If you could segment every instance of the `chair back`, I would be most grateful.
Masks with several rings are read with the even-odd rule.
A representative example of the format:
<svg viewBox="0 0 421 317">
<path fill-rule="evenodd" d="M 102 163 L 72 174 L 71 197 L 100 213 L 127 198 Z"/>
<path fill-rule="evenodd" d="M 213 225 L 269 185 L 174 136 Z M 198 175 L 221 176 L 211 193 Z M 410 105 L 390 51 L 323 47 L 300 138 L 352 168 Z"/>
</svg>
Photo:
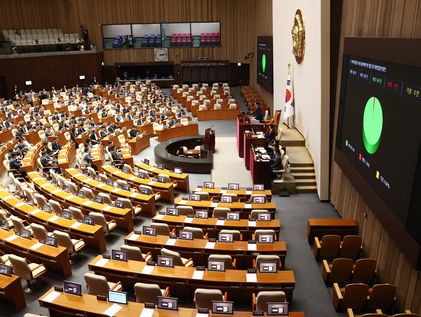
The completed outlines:
<svg viewBox="0 0 421 317">
<path fill-rule="evenodd" d="M 35 199 L 37 206 L 42 209 L 44 205 L 48 203 L 44 196 L 38 193 L 34 193 L 33 195 Z"/>
<path fill-rule="evenodd" d="M 233 240 L 236 241 L 240 241 L 241 239 L 241 234 L 239 230 L 225 229 L 223 229 L 219 231 L 221 232 L 219 233 L 224 234 L 232 234 L 233 236 Z"/>
<path fill-rule="evenodd" d="M 176 207 L 178 211 L 179 215 L 194 215 L 194 210 L 192 206 L 182 206 L 180 205 Z"/>
<path fill-rule="evenodd" d="M 269 211 L 265 209 L 254 209 L 251 211 L 250 218 L 258 219 L 256 218 L 258 218 L 258 214 L 265 213 L 269 213 Z"/>
<path fill-rule="evenodd" d="M 396 286 L 391 284 L 377 284 L 373 286 L 373 287 L 368 300 L 367 307 L 370 309 L 380 309 L 385 312 L 389 312 L 395 302 L 396 298 Z"/>
<path fill-rule="evenodd" d="M 93 191 L 89 188 L 85 187 L 82 187 L 81 190 L 83 192 L 86 199 L 92 200 L 94 199 L 94 195 Z"/>
<path fill-rule="evenodd" d="M 35 238 L 39 240 L 43 240 L 48 236 L 47 231 L 44 226 L 35 223 L 31 223 L 30 226 L 34 235 Z"/>
<path fill-rule="evenodd" d="M 351 276 L 354 263 L 355 262 L 351 259 L 347 258 L 338 258 L 333 261 L 331 269 L 330 278 L 330 282 L 333 283 L 337 283 L 340 285 L 344 285 L 349 282 Z"/>
<path fill-rule="evenodd" d="M 156 230 L 156 234 L 159 235 L 169 236 L 170 234 L 170 229 L 168 225 L 169 224 L 164 223 L 160 223 L 152 222 L 150 225 L 150 227 L 154 228 Z"/>
<path fill-rule="evenodd" d="M 256 310 L 259 311 L 263 312 L 267 312 L 267 306 L 268 302 L 285 302 L 286 300 L 285 293 L 282 291 L 261 291 L 257 294 L 256 301 Z"/>
<path fill-rule="evenodd" d="M 208 261 L 214 260 L 212 261 L 223 261 L 224 263 L 225 269 L 233 270 L 233 261 L 231 256 L 229 255 L 223 255 L 215 254 L 211 254 L 210 256 L 209 254 Z"/>
<path fill-rule="evenodd" d="M 108 295 L 109 286 L 106 277 L 99 275 L 98 275 L 91 273 L 85 273 L 84 278 L 87 285 L 89 295 L 90 294 L 95 295 L 99 295 L 107 297 Z"/>
<path fill-rule="evenodd" d="M 161 255 L 171 257 L 173 258 L 173 264 L 176 266 L 184 266 L 180 253 L 164 248 L 162 248 L 161 251 Z"/>
<path fill-rule="evenodd" d="M 349 308 L 356 310 L 360 310 L 364 307 L 366 302 L 369 289 L 367 284 L 359 283 L 354 283 L 346 285 L 345 290 L 343 296 L 342 307 L 346 309 Z"/>
<path fill-rule="evenodd" d="M 213 210 L 213 212 L 212 217 L 217 218 L 225 218 L 227 217 L 227 213 L 231 211 L 231 209 L 230 208 L 220 207 L 215 207 Z"/>
<path fill-rule="evenodd" d="M 62 209 L 60 204 L 56 201 L 52 199 L 51 199 L 48 201 L 51 207 L 52 211 L 56 214 L 60 214 L 62 213 Z"/>
<path fill-rule="evenodd" d="M 272 235 L 275 242 L 276 238 L 276 235 L 274 230 L 272 229 L 257 229 L 255 232 L 255 240 L 258 241 L 260 235 Z"/>
<path fill-rule="evenodd" d="M 104 204 L 112 205 L 113 203 L 113 202 L 109 194 L 100 192 L 99 191 L 98 196 L 102 198 Z"/>
<path fill-rule="evenodd" d="M 171 180 L 169 176 L 165 174 L 158 174 L 158 177 L 162 179 L 164 182 L 165 183 L 171 183 Z"/>
<path fill-rule="evenodd" d="M 9 254 L 9 261 L 10 261 L 13 268 L 13 272 L 14 274 L 19 276 L 23 279 L 28 280 L 32 280 L 32 274 L 29 266 L 25 258 L 18 256 L 14 254 Z"/>
<path fill-rule="evenodd" d="M 68 208 L 72 215 L 72 218 L 77 220 L 81 220 L 82 221 L 84 217 L 84 216 L 81 210 L 78 208 L 71 206 L 68 207 Z"/>
<path fill-rule="evenodd" d="M 89 215 L 90 216 L 94 218 L 95 224 L 99 225 L 103 227 L 104 233 L 110 232 L 109 231 L 109 230 L 107 222 L 103 214 L 98 212 L 90 212 Z"/>
<path fill-rule="evenodd" d="M 319 255 L 322 258 L 335 258 L 338 254 L 340 247 L 341 241 L 341 237 L 338 235 L 324 235 L 321 242 L 321 247 Z"/>
<path fill-rule="evenodd" d="M 71 254 L 75 252 L 73 244 L 69 235 L 68 234 L 68 233 L 56 230 L 54 230 L 53 233 L 54 236 L 57 240 L 57 244 L 64 247 L 68 249 L 69 254 Z"/>
<path fill-rule="evenodd" d="M 364 259 L 360 259 L 355 262 L 354 270 L 352 279 L 353 283 L 360 283 L 371 284 L 373 281 L 374 277 L 376 273 L 376 265 L 377 263 L 375 259 L 365 258 Z"/>
<path fill-rule="evenodd" d="M 66 186 L 68 186 L 69 190 L 70 193 L 74 195 L 77 195 L 78 189 L 76 185 L 72 182 L 70 181 L 66 181 Z"/>
<path fill-rule="evenodd" d="M 212 301 L 216 300 L 218 301 L 222 301 L 223 299 L 223 295 L 221 291 L 220 290 L 210 289 L 206 289 L 198 288 L 197 290 L 196 288 L 194 295 L 195 307 L 198 308 L 203 308 L 212 309 Z"/>
<path fill-rule="evenodd" d="M 185 226 L 183 229 L 183 231 L 190 232 L 192 233 L 193 239 L 204 239 L 204 237 L 203 230 L 200 228 Z"/>
<path fill-rule="evenodd" d="M 343 239 L 340 251 L 340 256 L 344 258 L 357 258 L 359 255 L 361 251 L 362 241 L 362 237 L 357 235 L 348 235 L 343 238 Z"/>
<path fill-rule="evenodd" d="M 10 219 L 12 221 L 15 233 L 21 233 L 21 231 L 25 229 L 25 226 L 23 224 L 21 219 L 11 214 Z"/>
<path fill-rule="evenodd" d="M 139 282 L 134 285 L 134 290 L 137 302 L 146 303 L 155 303 L 157 302 L 157 298 L 158 296 L 162 296 L 162 293 L 160 288 L 158 284 L 154 284 L 142 283 Z"/>
<path fill-rule="evenodd" d="M 123 198 L 119 197 L 116 201 L 118 201 L 122 203 L 123 204 L 123 208 L 133 209 L 133 204 L 132 206 L 131 201 L 127 198 Z"/>
<path fill-rule="evenodd" d="M 261 262 L 277 262 L 278 264 L 278 268 L 281 268 L 281 261 L 279 256 L 277 255 L 272 255 L 260 254 L 262 255 L 257 255 L 256 260 L 256 268 L 258 271 L 260 263 Z"/>
<path fill-rule="evenodd" d="M 126 251 L 127 253 L 127 257 L 129 260 L 140 261 L 145 261 L 144 257 L 143 256 L 139 247 L 126 245 L 123 245 L 119 248 L 123 251 Z"/>
</svg>

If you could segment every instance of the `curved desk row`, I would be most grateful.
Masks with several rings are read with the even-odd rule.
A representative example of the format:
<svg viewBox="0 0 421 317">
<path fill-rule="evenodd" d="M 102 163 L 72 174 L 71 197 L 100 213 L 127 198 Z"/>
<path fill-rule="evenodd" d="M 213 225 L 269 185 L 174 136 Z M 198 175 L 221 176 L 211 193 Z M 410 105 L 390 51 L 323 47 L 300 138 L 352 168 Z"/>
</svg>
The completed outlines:
<svg viewBox="0 0 421 317">
<path fill-rule="evenodd" d="M 229 189 L 224 189 L 223 187 L 211 188 L 197 187 L 192 191 L 195 192 L 208 192 L 210 196 L 220 198 L 222 195 L 227 194 L 233 194 L 237 195 L 239 199 L 244 200 L 250 199 L 251 195 L 261 195 L 266 196 L 266 198 L 270 203 L 272 196 L 272 190 L 256 191 L 244 189 L 233 190 Z"/>
<path fill-rule="evenodd" d="M 167 236 L 160 235 L 154 236 L 140 235 L 133 232 L 124 238 L 126 244 L 140 247 L 143 252 L 150 251 L 155 256 L 159 255 L 161 248 L 167 248 L 178 252 L 187 258 L 192 258 L 196 265 L 205 265 L 207 258 L 210 254 L 227 254 L 231 255 L 237 259 L 237 267 L 246 269 L 251 268 L 253 264 L 253 260 L 257 254 L 272 254 L 280 256 L 282 267 L 285 267 L 285 259 L 287 251 L 287 247 L 285 241 L 276 241 L 270 244 L 262 244 L 248 243 L 248 241 L 235 241 L 231 243 L 219 242 L 211 242 L 207 239 L 196 239 L 192 240 L 172 239 Z"/>
<path fill-rule="evenodd" d="M 42 147 L 41 141 L 37 143 L 37 144 L 30 148 L 26 154 L 25 155 L 22 161 L 21 167 L 25 172 L 29 172 L 35 170 L 36 168 L 36 162 Z"/>
<path fill-rule="evenodd" d="M 247 270 L 227 270 L 223 272 L 207 271 L 197 271 L 195 267 L 189 267 L 177 266 L 171 267 L 151 266 L 139 261 L 120 261 L 108 259 L 104 259 L 102 255 L 99 255 L 89 263 L 89 269 L 97 274 L 105 276 L 110 280 L 116 282 L 120 280 L 127 289 L 132 289 L 135 283 L 140 282 L 158 284 L 163 288 L 169 286 L 171 291 L 171 296 L 183 298 L 188 294 L 187 299 L 191 298 L 196 288 L 209 288 L 217 289 L 228 292 L 228 299 L 237 302 L 252 298 L 252 293 L 264 290 L 281 290 L 285 291 L 288 301 L 291 302 L 295 281 L 294 272 L 289 270 L 281 270 L 274 273 L 247 273 Z"/>
<path fill-rule="evenodd" d="M 102 192 L 110 194 L 111 197 L 116 198 L 126 198 L 131 200 L 134 205 L 141 205 L 142 210 L 142 214 L 147 214 L 151 216 L 155 216 L 156 212 L 155 201 L 159 199 L 159 196 L 155 197 L 155 195 L 145 195 L 138 192 L 133 192 L 129 191 L 113 186 L 111 186 L 99 181 L 97 181 L 85 175 L 78 170 L 73 168 L 70 168 L 65 171 L 67 176 L 71 178 L 75 182 L 80 185 L 87 186 L 94 190 L 96 192 Z"/>
<path fill-rule="evenodd" d="M 65 219 L 54 214 L 43 211 L 34 206 L 32 206 L 13 196 L 8 192 L 4 190 L 0 190 L 0 204 L 6 209 L 31 223 L 33 222 L 41 224 L 47 228 L 47 230 L 58 230 L 66 232 L 73 238 L 78 239 L 83 239 L 86 244 L 97 248 L 101 251 L 106 250 L 106 246 L 103 228 L 98 225 L 89 225 L 80 223 L 73 219 Z"/>
<path fill-rule="evenodd" d="M 187 125 L 183 125 L 175 127 L 165 129 L 161 130 L 155 130 L 155 132 L 154 132 L 158 137 L 158 142 L 162 142 L 167 140 L 169 139 L 186 136 L 191 136 L 198 135 L 198 124 L 189 124 Z"/>
<path fill-rule="evenodd" d="M 168 175 L 173 182 L 174 180 L 177 184 L 177 189 L 179 189 L 185 192 L 189 192 L 190 191 L 189 182 L 189 174 L 185 173 L 183 173 L 179 174 L 166 169 L 160 169 L 146 164 L 142 162 L 141 163 L 137 163 L 135 164 L 138 168 L 153 174 L 156 175 L 161 174 Z"/>
<path fill-rule="evenodd" d="M 135 186 L 144 185 L 151 186 L 153 191 L 159 193 L 162 200 L 172 203 L 174 202 L 174 183 L 170 182 L 171 183 L 163 183 L 155 181 L 148 179 L 143 179 L 139 177 L 132 174 L 127 174 L 116 168 L 110 165 L 103 165 L 102 169 L 105 174 L 115 179 L 119 179 L 124 180 L 131 184 Z"/>
<path fill-rule="evenodd" d="M 75 159 L 76 155 L 76 144 L 72 142 L 70 142 L 63 145 L 58 154 L 58 164 L 60 168 L 65 169 L 71 167 Z"/>
<path fill-rule="evenodd" d="M 53 185 L 39 174 L 38 172 L 30 172 L 28 175 L 30 179 L 34 184 L 37 190 L 41 193 L 68 206 L 69 205 L 79 208 L 86 213 L 93 211 L 103 213 L 106 218 L 115 220 L 118 226 L 130 232 L 133 230 L 133 211 L 127 208 L 119 208 L 99 203 L 83 198 L 78 197 L 68 192 L 64 191 L 58 187 Z"/>
</svg>

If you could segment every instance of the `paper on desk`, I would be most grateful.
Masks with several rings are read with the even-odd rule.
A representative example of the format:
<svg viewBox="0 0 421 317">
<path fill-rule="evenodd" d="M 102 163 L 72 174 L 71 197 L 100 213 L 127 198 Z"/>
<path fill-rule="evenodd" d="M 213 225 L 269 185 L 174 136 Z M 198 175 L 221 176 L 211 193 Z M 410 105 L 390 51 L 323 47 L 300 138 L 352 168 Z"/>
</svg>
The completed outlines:
<svg viewBox="0 0 421 317">
<path fill-rule="evenodd" d="M 25 202 L 20 202 L 18 203 L 14 206 L 14 207 L 18 208 L 24 206 L 25 204 Z"/>
<path fill-rule="evenodd" d="M 222 189 L 220 190 L 221 194 L 224 194 L 228 191 L 226 190 Z"/>
<path fill-rule="evenodd" d="M 60 218 L 56 215 L 53 216 L 48 219 L 48 221 L 53 222 L 57 220 L 58 219 Z"/>
<path fill-rule="evenodd" d="M 177 240 L 178 239 L 171 239 L 171 238 L 167 240 L 166 243 L 167 246 L 174 246 Z"/>
<path fill-rule="evenodd" d="M 154 265 L 145 265 L 141 272 L 143 274 L 151 274 L 153 271 L 155 267 Z"/>
<path fill-rule="evenodd" d="M 207 242 L 205 246 L 206 249 L 214 249 L 215 247 L 215 242 Z"/>
<path fill-rule="evenodd" d="M 10 236 L 5 239 L 6 241 L 10 242 L 16 239 L 17 237 L 18 239 L 18 235 L 14 234 Z"/>
<path fill-rule="evenodd" d="M 149 308 L 143 308 L 139 316 L 140 317 L 152 317 L 154 313 L 155 309 Z"/>
<path fill-rule="evenodd" d="M 252 195 L 252 191 L 247 190 L 246 193 L 246 195 Z"/>
<path fill-rule="evenodd" d="M 194 218 L 186 217 L 184 221 L 186 223 L 190 223 L 194 220 L 192 219 Z"/>
<path fill-rule="evenodd" d="M 157 182 L 154 181 L 149 181 L 148 185 L 153 185 Z"/>
<path fill-rule="evenodd" d="M 193 279 L 197 279 L 202 280 L 204 275 L 204 271 L 201 271 L 195 270 L 192 277 Z"/>
<path fill-rule="evenodd" d="M 225 222 L 225 220 L 222 220 L 218 219 L 216 223 L 216 225 L 221 226 L 223 226 Z"/>
<path fill-rule="evenodd" d="M 42 246 L 43 244 L 39 242 L 36 243 L 29 248 L 32 250 L 36 250 Z"/>
<path fill-rule="evenodd" d="M 79 227 L 81 224 L 80 222 L 76 222 L 74 223 L 69 227 L 75 229 Z"/>
<path fill-rule="evenodd" d="M 132 180 L 136 179 L 136 176 L 133 175 L 131 176 L 127 179 Z"/>
<path fill-rule="evenodd" d="M 256 227 L 256 221 L 248 221 L 248 226 L 251 227 Z"/>
<path fill-rule="evenodd" d="M 255 244 L 248 244 L 248 250 L 251 251 L 256 251 L 257 249 L 257 245 Z"/>
<path fill-rule="evenodd" d="M 103 211 L 107 211 L 111 210 L 112 207 L 108 205 L 103 208 L 102 209 Z"/>
<path fill-rule="evenodd" d="M 159 220 L 163 219 L 164 215 L 161 215 L 159 214 L 154 217 L 154 218 L 158 220 Z"/>
<path fill-rule="evenodd" d="M 218 203 L 212 202 L 211 205 L 212 208 L 216 208 L 218 205 Z"/>
<path fill-rule="evenodd" d="M 76 197 L 72 194 L 69 195 L 65 198 L 68 199 L 72 199 Z"/>
<path fill-rule="evenodd" d="M 32 211 L 31 210 L 30 215 L 35 215 L 39 212 L 41 211 L 38 209 L 36 209 Z"/>
<path fill-rule="evenodd" d="M 180 204 L 185 204 L 186 202 L 186 200 L 181 200 L 177 203 Z"/>
<path fill-rule="evenodd" d="M 83 203 L 84 206 L 88 206 L 91 205 L 92 201 L 88 200 L 84 202 Z"/>
<path fill-rule="evenodd" d="M 104 311 L 104 314 L 111 317 L 112 316 L 113 316 L 122 309 L 122 306 L 121 306 L 117 304 L 112 304 L 108 309 Z"/>
<path fill-rule="evenodd" d="M 246 279 L 247 283 L 257 283 L 257 275 L 253 273 L 246 273 Z"/>
<path fill-rule="evenodd" d="M 209 314 L 201 313 L 196 313 L 196 317 L 209 317 Z"/>
<path fill-rule="evenodd" d="M 96 187 L 101 188 L 102 188 L 107 185 L 104 183 L 99 183 L 101 184 L 97 184 Z"/>
<path fill-rule="evenodd" d="M 138 193 L 134 192 L 130 194 L 130 198 L 131 196 L 132 198 L 137 196 Z"/>
<path fill-rule="evenodd" d="M 129 238 L 129 240 L 137 240 L 138 239 L 140 235 L 138 234 L 132 234 Z"/>
<path fill-rule="evenodd" d="M 245 207 L 243 208 L 247 209 L 251 209 L 252 207 L 252 205 L 250 204 L 245 204 Z"/>
<path fill-rule="evenodd" d="M 52 303 L 50 302 L 52 302 L 62 293 L 55 291 L 53 291 L 47 295 L 44 299 L 44 301 Z"/>
<path fill-rule="evenodd" d="M 105 258 L 101 258 L 101 259 L 97 261 L 95 265 L 97 266 L 101 266 L 101 267 L 105 265 L 109 260 L 110 259 Z"/>
<path fill-rule="evenodd" d="M 116 193 L 120 191 L 120 188 L 117 188 L 117 187 L 113 189 L 112 192 L 115 193 Z"/>
<path fill-rule="evenodd" d="M 59 188 L 52 191 L 53 194 L 57 194 L 57 193 L 61 192 L 61 189 Z"/>
</svg>

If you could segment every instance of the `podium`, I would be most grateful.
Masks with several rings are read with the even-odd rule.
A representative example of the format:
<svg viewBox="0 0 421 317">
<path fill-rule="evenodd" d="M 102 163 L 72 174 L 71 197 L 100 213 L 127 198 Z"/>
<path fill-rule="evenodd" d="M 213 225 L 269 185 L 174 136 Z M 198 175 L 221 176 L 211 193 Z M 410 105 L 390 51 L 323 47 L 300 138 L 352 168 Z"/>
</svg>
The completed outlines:
<svg viewBox="0 0 421 317">
<path fill-rule="evenodd" d="M 213 129 L 209 128 L 208 127 L 205 131 L 204 146 L 205 149 L 209 151 L 214 152 L 215 150 L 215 132 Z"/>
</svg>

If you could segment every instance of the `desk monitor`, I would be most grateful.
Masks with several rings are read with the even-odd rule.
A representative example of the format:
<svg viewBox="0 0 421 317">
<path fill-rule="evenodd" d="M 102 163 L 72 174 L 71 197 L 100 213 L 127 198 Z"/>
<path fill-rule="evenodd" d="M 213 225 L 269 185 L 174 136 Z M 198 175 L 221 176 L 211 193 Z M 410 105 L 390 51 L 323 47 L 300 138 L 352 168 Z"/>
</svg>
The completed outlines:
<svg viewBox="0 0 421 317">
<path fill-rule="evenodd" d="M 143 161 L 146 165 L 150 165 L 150 160 L 145 158 Z"/>
<path fill-rule="evenodd" d="M 156 229 L 148 226 L 143 226 L 142 231 L 144 235 L 152 236 L 156 236 Z"/>
<path fill-rule="evenodd" d="M 116 291 L 108 290 L 108 301 L 113 303 L 122 304 L 127 304 L 127 293 L 125 292 Z"/>
<path fill-rule="evenodd" d="M 286 302 L 268 302 L 267 305 L 268 308 L 267 311 L 268 316 L 287 316 L 289 315 L 288 310 L 288 303 Z"/>
<path fill-rule="evenodd" d="M 93 177 L 94 180 L 96 181 L 100 181 L 100 176 L 97 174 L 96 173 Z"/>
<path fill-rule="evenodd" d="M 8 229 L 9 231 L 9 223 L 6 221 L 0 221 L 0 228 L 7 231 Z"/>
<path fill-rule="evenodd" d="M 124 205 L 122 201 L 116 200 L 114 204 L 116 208 L 124 208 Z"/>
<path fill-rule="evenodd" d="M 152 194 L 152 190 L 149 188 L 145 188 L 141 187 L 140 189 L 140 193 L 144 195 L 150 195 Z"/>
<path fill-rule="evenodd" d="M 120 188 L 124 190 L 129 191 L 131 190 L 131 186 L 129 184 L 123 183 L 121 185 L 120 183 Z"/>
<path fill-rule="evenodd" d="M 64 281 L 63 290 L 63 292 L 69 294 L 73 295 L 82 296 L 82 286 L 81 284 L 68 281 Z"/>
<path fill-rule="evenodd" d="M 274 242 L 274 239 L 273 234 L 260 234 L 258 237 L 257 243 L 263 243 L 261 244 L 269 243 L 267 244 L 272 243 Z"/>
<path fill-rule="evenodd" d="M 252 203 L 255 204 L 264 204 L 266 201 L 266 197 L 264 196 L 253 196 Z"/>
<path fill-rule="evenodd" d="M 227 212 L 227 216 L 226 219 L 229 220 L 236 220 L 236 221 L 240 220 L 240 214 L 237 212 Z"/>
<path fill-rule="evenodd" d="M 31 239 L 31 231 L 23 229 L 22 229 L 20 233 L 20 236 L 27 239 Z"/>
<path fill-rule="evenodd" d="M 178 174 L 182 174 L 182 169 L 180 168 L 174 168 L 174 173 Z"/>
<path fill-rule="evenodd" d="M 13 268 L 10 266 L 0 263 L 0 274 L 7 276 L 11 276 L 13 273 Z"/>
<path fill-rule="evenodd" d="M 253 191 L 264 191 L 264 185 L 262 184 L 254 184 L 253 187 Z"/>
<path fill-rule="evenodd" d="M 213 300 L 212 303 L 212 314 L 233 314 L 233 302 L 231 301 L 217 301 Z"/>
<path fill-rule="evenodd" d="M 42 210 L 45 212 L 51 213 L 52 211 L 52 209 L 50 205 L 48 204 L 44 204 Z"/>
<path fill-rule="evenodd" d="M 221 198 L 221 203 L 232 203 L 232 198 L 233 198 L 232 196 L 222 195 Z"/>
<path fill-rule="evenodd" d="M 206 210 L 195 210 L 195 217 L 201 219 L 207 219 L 208 217 L 208 211 Z"/>
<path fill-rule="evenodd" d="M 173 297 L 169 297 L 159 296 L 157 298 L 157 305 L 158 309 L 174 310 L 178 310 L 178 299 Z"/>
<path fill-rule="evenodd" d="M 49 246 L 56 247 L 58 246 L 58 242 L 56 237 L 50 236 L 46 236 L 44 240 L 44 244 L 48 245 Z"/>
<path fill-rule="evenodd" d="M 83 219 L 83 223 L 89 225 L 93 225 L 91 226 L 95 225 L 95 219 L 91 216 L 85 216 Z"/>
<path fill-rule="evenodd" d="M 157 258 L 157 264 L 158 266 L 167 267 L 174 267 L 173 258 L 174 257 L 170 257 L 158 255 Z"/>
<path fill-rule="evenodd" d="M 63 185 L 62 188 L 63 191 L 68 192 L 69 192 L 69 186 L 67 185 Z"/>
<path fill-rule="evenodd" d="M 165 166 L 163 164 L 159 163 L 155 165 L 157 166 L 156 167 L 159 169 L 164 170 L 165 168 Z"/>
<path fill-rule="evenodd" d="M 203 188 L 214 189 L 215 185 L 214 182 L 203 182 Z"/>
<path fill-rule="evenodd" d="M 239 190 L 239 184 L 237 183 L 228 183 L 228 190 Z"/>
<path fill-rule="evenodd" d="M 128 260 L 127 256 L 127 252 L 122 250 L 112 250 L 112 258 L 113 260 L 122 261 L 126 261 Z"/>
<path fill-rule="evenodd" d="M 108 178 L 107 180 L 106 178 L 106 184 L 110 186 L 114 186 L 114 181 L 112 179 Z"/>
<path fill-rule="evenodd" d="M 89 176 L 89 172 L 88 169 L 83 169 L 82 171 L 83 175 L 88 176 Z"/>
<path fill-rule="evenodd" d="M 269 213 L 258 213 L 257 216 L 257 220 L 260 221 L 270 221 L 271 219 L 271 213 L 267 212 Z"/>
<path fill-rule="evenodd" d="M 70 220 L 72 219 L 72 215 L 71 212 L 67 211 L 62 211 L 61 216 L 61 217 L 65 219 Z"/>
<path fill-rule="evenodd" d="M 163 183 L 167 183 L 167 177 L 166 179 L 165 175 L 158 175 L 157 180 L 159 181 L 157 182 Z"/>
<path fill-rule="evenodd" d="M 231 233 L 219 233 L 218 237 L 218 241 L 221 242 L 228 242 L 232 243 L 234 241 L 233 236 L 233 234 Z"/>
<path fill-rule="evenodd" d="M 138 173 L 138 177 L 142 179 L 146 179 L 149 178 L 147 173 L 143 171 L 139 171 Z"/>
<path fill-rule="evenodd" d="M 94 199 L 95 202 L 102 204 L 103 202 L 103 197 L 100 196 L 96 196 Z"/>
<path fill-rule="evenodd" d="M 195 201 L 199 201 L 201 200 L 201 196 L 198 194 L 190 194 L 190 200 Z"/>
<path fill-rule="evenodd" d="M 224 261 L 210 260 L 208 262 L 208 270 L 211 271 L 215 271 L 224 272 L 225 270 L 225 263 Z"/>
<path fill-rule="evenodd" d="M 177 216 L 179 215 L 178 209 L 173 207 L 167 207 L 166 210 L 166 215 Z"/>
<path fill-rule="evenodd" d="M 81 198 L 85 198 L 85 192 L 80 190 L 77 192 L 77 197 Z"/>
<path fill-rule="evenodd" d="M 193 240 L 193 233 L 189 231 L 181 230 L 179 232 L 179 238 L 185 240 Z"/>
<path fill-rule="evenodd" d="M 260 260 L 258 269 L 259 273 L 276 273 L 278 269 L 278 263 L 274 261 L 261 261 Z"/>
</svg>

